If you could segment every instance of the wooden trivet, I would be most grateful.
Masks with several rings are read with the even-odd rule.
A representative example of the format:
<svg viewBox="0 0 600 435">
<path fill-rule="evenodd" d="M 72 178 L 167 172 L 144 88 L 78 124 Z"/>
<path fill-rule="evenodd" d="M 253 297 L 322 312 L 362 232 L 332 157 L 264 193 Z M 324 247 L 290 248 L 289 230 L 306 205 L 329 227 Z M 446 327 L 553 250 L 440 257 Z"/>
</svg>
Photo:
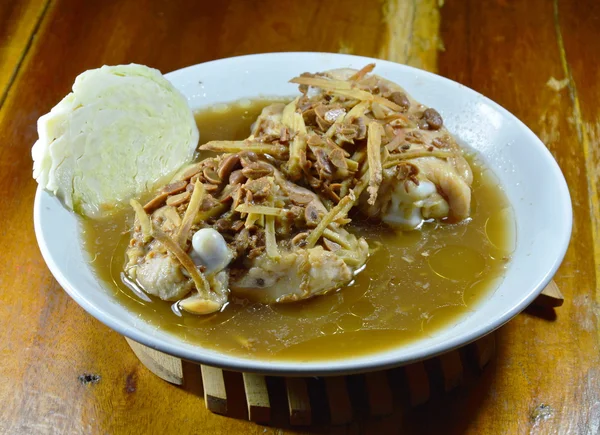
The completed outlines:
<svg viewBox="0 0 600 435">
<path fill-rule="evenodd" d="M 317 378 L 278 378 L 249 373 L 236 374 L 217 368 L 190 363 L 147 347 L 129 339 L 126 340 L 138 358 L 152 373 L 169 382 L 194 391 L 203 391 L 205 406 L 212 412 L 233 417 L 243 418 L 262 424 L 271 423 L 278 418 L 275 414 L 285 413 L 285 419 L 293 426 L 307 426 L 318 422 L 339 425 L 351 422 L 356 412 L 368 412 L 372 417 L 392 414 L 399 407 L 413 407 L 426 403 L 435 391 L 449 392 L 462 385 L 466 377 L 479 374 L 493 357 L 495 350 L 495 334 L 492 333 L 463 348 L 455 350 L 434 358 L 395 369 L 358 375 Z M 555 283 L 551 282 L 531 305 L 547 308 L 560 307 L 564 299 Z M 241 408 L 240 403 L 245 401 L 245 408 Z M 286 409 L 281 408 L 281 403 L 286 403 Z"/>
</svg>

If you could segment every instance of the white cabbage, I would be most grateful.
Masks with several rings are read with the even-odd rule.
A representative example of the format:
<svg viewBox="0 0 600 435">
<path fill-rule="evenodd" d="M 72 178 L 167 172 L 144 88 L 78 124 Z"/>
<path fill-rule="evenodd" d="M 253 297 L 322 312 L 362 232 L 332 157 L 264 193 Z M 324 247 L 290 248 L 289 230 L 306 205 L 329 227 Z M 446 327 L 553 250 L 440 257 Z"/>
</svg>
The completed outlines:
<svg viewBox="0 0 600 435">
<path fill-rule="evenodd" d="M 193 158 L 199 136 L 193 115 L 184 96 L 155 69 L 140 65 L 106 66 L 84 72 L 76 78 L 72 91 L 47 114 L 38 119 L 38 139 L 32 149 L 34 165 L 33 176 L 42 187 L 55 194 L 69 208 L 83 215 L 94 217 L 110 212 L 148 191 Z"/>
</svg>

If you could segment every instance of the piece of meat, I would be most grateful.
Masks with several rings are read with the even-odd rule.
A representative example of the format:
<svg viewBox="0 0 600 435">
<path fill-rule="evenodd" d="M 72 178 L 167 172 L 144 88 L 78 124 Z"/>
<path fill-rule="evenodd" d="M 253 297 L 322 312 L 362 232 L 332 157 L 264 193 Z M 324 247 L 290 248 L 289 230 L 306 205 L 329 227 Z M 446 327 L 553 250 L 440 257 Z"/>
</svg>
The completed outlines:
<svg viewBox="0 0 600 435">
<path fill-rule="evenodd" d="M 471 190 L 470 186 L 451 163 L 432 157 L 425 157 L 413 160 L 413 162 L 419 169 L 425 178 L 433 182 L 447 201 L 449 206 L 449 217 L 455 221 L 459 221 L 468 217 L 470 212 L 471 194 Z"/>
<path fill-rule="evenodd" d="M 282 128 L 285 128 L 281 121 L 283 112 L 285 105 L 284 103 L 275 103 L 265 107 L 255 122 L 252 126 L 251 131 L 252 136 L 257 137 L 264 137 L 279 138 L 282 132 Z"/>
<path fill-rule="evenodd" d="M 136 213 L 133 235 L 126 253 L 128 261 L 124 271 L 147 293 L 168 301 L 180 300 L 196 288 L 196 292 L 187 310 L 200 314 L 207 314 L 220 310 L 227 301 L 227 272 L 224 280 L 216 277 L 221 270 L 227 266 L 232 256 L 223 238 L 216 230 L 207 228 L 196 231 L 192 238 L 192 252 L 196 255 L 193 259 L 186 251 L 187 242 L 183 245 L 176 241 L 185 226 L 186 218 L 193 222 L 193 215 L 188 216 L 191 207 L 197 206 L 189 205 L 182 220 L 176 208 L 168 205 L 160 208 L 149 217 L 139 203 L 132 201 L 132 206 Z M 201 185 L 198 181 L 193 195 L 202 191 Z M 191 197 L 190 204 L 200 199 Z"/>
<path fill-rule="evenodd" d="M 426 107 L 415 100 L 399 85 L 376 75 L 371 75 L 359 84 L 361 88 L 382 96 L 401 108 L 401 114 L 394 114 L 388 118 L 381 103 L 371 104 L 371 116 L 386 120 L 382 142 L 386 151 L 382 157 L 383 172 L 381 184 L 371 182 L 369 186 L 372 199 L 376 196 L 377 200 L 371 204 L 367 204 L 369 190 L 360 194 L 359 209 L 370 218 L 377 218 L 395 227 L 405 230 L 418 229 L 425 219 L 447 219 L 454 222 L 467 218 L 470 212 L 472 173 L 461 149 L 444 126 L 442 117 L 435 109 Z M 325 76 L 335 80 L 346 80 L 356 74 L 356 70 L 348 69 L 337 69 L 325 72 Z M 408 178 L 403 172 L 406 168 L 405 163 L 412 165 L 417 172 Z M 369 168 L 377 162 L 369 160 Z"/>
<path fill-rule="evenodd" d="M 384 170 L 383 182 L 376 203 L 372 206 L 368 205 L 366 192 L 361 196 L 360 209 L 370 217 L 378 217 L 387 224 L 405 230 L 415 229 L 421 226 L 422 222 L 427 219 L 439 219 L 448 218 L 452 221 L 459 221 L 468 217 L 470 212 L 471 190 L 469 183 L 460 175 L 451 162 L 434 157 L 421 157 L 409 160 L 409 164 L 416 169 L 414 173 L 409 175 L 400 173 L 403 167 L 395 167 Z"/>
<path fill-rule="evenodd" d="M 193 287 L 193 281 L 184 275 L 180 263 L 174 259 L 168 254 L 161 254 L 151 250 L 142 260 L 139 264 L 134 266 L 128 270 L 128 274 L 137 280 L 145 292 L 158 297 L 163 300 L 170 301 L 174 301 L 180 299 L 190 292 Z"/>
<path fill-rule="evenodd" d="M 126 273 L 139 284 L 144 291 L 163 300 L 170 301 L 180 300 L 195 288 L 195 282 L 189 275 L 179 260 L 170 255 L 161 243 L 155 239 L 144 248 L 133 240 L 133 245 L 127 251 L 129 261 L 126 267 Z M 229 263 L 233 256 L 220 234 L 212 229 L 202 229 L 194 234 L 191 255 L 192 260 L 206 271 L 206 287 L 189 297 L 189 304 L 183 309 L 198 314 L 205 314 L 219 310 L 227 301 L 228 291 L 228 273 L 222 271 Z"/>
<path fill-rule="evenodd" d="M 461 155 L 457 155 L 447 160 L 450 164 L 454 166 L 454 168 L 458 174 L 470 187 L 473 181 L 473 174 L 470 166 L 466 159 Z"/>
<path fill-rule="evenodd" d="M 134 231 L 127 253 L 128 262 L 125 268 L 126 273 L 141 286 L 144 291 L 161 299 L 170 301 L 179 299 L 189 293 L 193 287 L 193 282 L 184 272 L 181 263 L 166 251 L 161 244 L 155 240 L 147 244 L 145 242 L 145 236 L 139 231 Z M 151 217 L 153 226 L 166 234 L 174 235 L 181 224 L 181 219 L 175 207 L 166 205 L 156 210 Z"/>
<path fill-rule="evenodd" d="M 292 302 L 313 297 L 339 288 L 349 283 L 352 279 L 356 270 L 361 268 L 350 266 L 344 260 L 342 249 L 335 252 L 327 251 L 320 245 L 310 249 L 299 249 L 283 252 L 279 260 L 274 260 L 263 254 L 248 262 L 248 269 L 240 276 L 230 282 L 231 291 L 235 294 L 263 303 L 275 303 Z M 363 238 L 356 242 L 356 250 L 353 254 L 358 258 L 362 266 L 366 261 L 368 254 L 368 247 Z"/>
</svg>

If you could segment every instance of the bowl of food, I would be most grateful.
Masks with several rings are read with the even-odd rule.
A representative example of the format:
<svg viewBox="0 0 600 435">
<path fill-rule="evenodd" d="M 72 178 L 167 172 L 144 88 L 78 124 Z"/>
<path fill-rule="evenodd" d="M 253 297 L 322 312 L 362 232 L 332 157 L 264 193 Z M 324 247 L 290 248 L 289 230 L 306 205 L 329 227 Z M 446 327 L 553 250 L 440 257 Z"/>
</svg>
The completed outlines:
<svg viewBox="0 0 600 435">
<path fill-rule="evenodd" d="M 569 191 L 560 169 L 541 141 L 517 118 L 481 94 L 443 77 L 395 63 L 348 55 L 321 53 L 272 53 L 224 59 L 188 67 L 165 75 L 141 66 L 106 67 L 81 74 L 71 93 L 38 123 L 40 138 L 34 147 L 34 175 L 39 183 L 34 210 L 35 230 L 44 260 L 60 284 L 86 311 L 116 331 L 144 345 L 187 360 L 235 370 L 287 375 L 327 375 L 362 372 L 410 363 L 460 347 L 500 327 L 527 306 L 549 282 L 563 259 L 570 239 L 572 215 Z"/>
</svg>

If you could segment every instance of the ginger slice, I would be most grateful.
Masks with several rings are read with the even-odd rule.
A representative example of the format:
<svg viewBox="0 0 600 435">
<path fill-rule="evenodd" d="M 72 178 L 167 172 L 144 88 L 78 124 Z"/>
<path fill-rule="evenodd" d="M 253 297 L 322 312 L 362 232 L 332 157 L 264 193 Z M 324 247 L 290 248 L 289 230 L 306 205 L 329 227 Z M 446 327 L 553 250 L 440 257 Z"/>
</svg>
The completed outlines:
<svg viewBox="0 0 600 435">
<path fill-rule="evenodd" d="M 382 128 L 377 122 L 371 122 L 368 126 L 367 152 L 369 168 L 369 186 L 367 190 L 369 194 L 368 204 L 374 205 L 377 198 L 378 191 L 383 179 L 382 173 L 381 154 L 381 140 Z"/>
</svg>

